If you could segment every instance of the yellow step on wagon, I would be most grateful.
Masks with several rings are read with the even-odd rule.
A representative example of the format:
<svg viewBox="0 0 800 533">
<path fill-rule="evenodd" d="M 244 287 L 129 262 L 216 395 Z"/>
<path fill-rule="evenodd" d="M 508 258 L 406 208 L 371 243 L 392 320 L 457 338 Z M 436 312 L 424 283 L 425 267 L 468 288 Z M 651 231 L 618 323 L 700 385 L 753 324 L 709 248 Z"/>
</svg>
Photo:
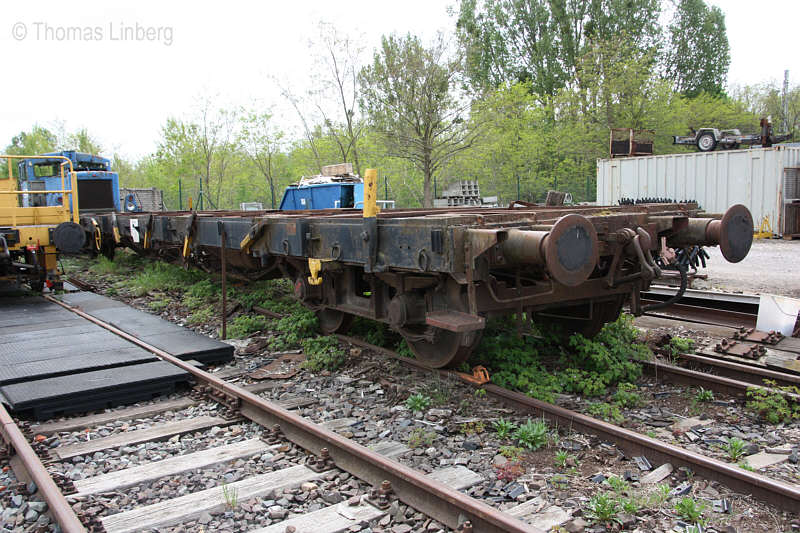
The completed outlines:
<svg viewBox="0 0 800 533">
<path fill-rule="evenodd" d="M 6 167 L 0 175 L 0 283 L 28 284 L 33 291 L 40 291 L 46 286 L 60 288 L 61 282 L 59 276 L 57 256 L 59 252 L 76 253 L 84 246 L 86 237 L 78 221 L 77 177 L 68 158 L 59 156 L 38 156 L 0 155 L 0 166 Z M 15 162 L 34 157 L 53 159 L 60 166 L 61 188 L 57 190 L 30 191 L 25 189 L 14 172 Z M 28 205 L 36 202 L 29 201 L 33 195 L 60 194 L 60 205 L 36 207 Z"/>
</svg>

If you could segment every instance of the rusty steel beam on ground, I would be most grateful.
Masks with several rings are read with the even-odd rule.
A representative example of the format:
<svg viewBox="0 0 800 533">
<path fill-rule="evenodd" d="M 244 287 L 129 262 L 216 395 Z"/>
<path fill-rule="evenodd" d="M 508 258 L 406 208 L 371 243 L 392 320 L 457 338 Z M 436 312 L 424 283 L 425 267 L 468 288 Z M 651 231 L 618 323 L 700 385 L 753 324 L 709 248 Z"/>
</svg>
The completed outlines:
<svg viewBox="0 0 800 533">
<path fill-rule="evenodd" d="M 389 356 L 407 365 L 448 376 L 456 376 L 464 382 L 478 388 L 484 388 L 487 393 L 520 411 L 541 416 L 562 427 L 581 432 L 593 434 L 613 442 L 630 457 L 644 455 L 653 463 L 670 463 L 675 467 L 687 467 L 693 472 L 711 480 L 716 480 L 736 491 L 753 496 L 786 511 L 795 512 L 800 506 L 800 487 L 779 481 L 697 453 L 640 434 L 631 430 L 598 420 L 586 415 L 531 398 L 523 394 L 505 389 L 491 384 L 477 385 L 450 371 L 433 369 L 414 360 L 401 356 L 395 352 L 349 336 L 337 335 L 341 339 Z"/>
<path fill-rule="evenodd" d="M 11 449 L 11 455 L 15 455 L 23 466 L 29 478 L 36 484 L 37 490 L 42 496 L 47 504 L 50 512 L 64 533 L 85 533 L 86 530 L 38 457 L 26 438 L 2 404 L 0 404 L 0 433 L 3 439 Z"/>
<path fill-rule="evenodd" d="M 199 380 L 224 393 L 235 396 L 241 401 L 240 412 L 244 416 L 268 428 L 278 423 L 284 436 L 305 449 L 318 453 L 323 448 L 327 448 L 336 466 L 376 486 L 385 480 L 390 481 L 395 493 L 401 501 L 452 528 L 456 528 L 465 519 L 470 521 L 475 531 L 490 533 L 544 533 L 486 504 L 428 478 L 423 474 L 388 458 L 303 418 L 238 386 L 228 383 L 173 356 L 113 326 L 63 302 L 45 295 L 45 299 L 57 304 L 143 348 L 190 373 Z"/>
<path fill-rule="evenodd" d="M 676 303 L 662 309 L 657 312 L 645 312 L 644 315 L 649 316 L 668 318 L 678 318 L 687 322 L 693 322 L 703 324 L 711 324 L 736 328 L 743 327 L 755 327 L 757 316 L 752 314 Z M 642 305 L 649 305 L 661 302 L 658 300 L 641 299 Z"/>
<path fill-rule="evenodd" d="M 757 388 L 762 388 L 796 402 L 800 397 L 796 394 L 779 390 L 774 388 L 737 379 L 715 375 L 653 361 L 640 361 L 645 372 L 659 379 L 664 378 L 672 382 L 687 385 L 703 387 L 719 393 L 746 399 L 748 389 Z"/>
<path fill-rule="evenodd" d="M 763 384 L 763 380 L 770 380 L 775 381 L 778 386 L 795 386 L 800 387 L 800 375 L 795 375 L 776 371 L 752 365 L 743 364 L 721 359 L 717 359 L 695 354 L 677 354 L 677 358 L 692 364 L 712 370 L 717 373 L 724 376 L 749 382 L 755 384 Z"/>
</svg>

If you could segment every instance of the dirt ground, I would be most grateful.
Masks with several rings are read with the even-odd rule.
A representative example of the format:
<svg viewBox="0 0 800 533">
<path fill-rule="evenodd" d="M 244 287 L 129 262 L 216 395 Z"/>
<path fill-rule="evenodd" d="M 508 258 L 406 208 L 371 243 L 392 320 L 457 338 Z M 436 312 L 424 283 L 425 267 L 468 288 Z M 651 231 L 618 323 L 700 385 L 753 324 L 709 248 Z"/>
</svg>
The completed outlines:
<svg viewBox="0 0 800 533">
<path fill-rule="evenodd" d="M 706 247 L 711 257 L 705 270 L 701 268 L 699 273 L 708 274 L 708 280 L 696 280 L 692 287 L 699 289 L 712 289 L 732 292 L 755 293 L 768 293 L 800 298 L 800 240 L 789 241 L 768 239 L 755 240 L 748 256 L 738 264 L 728 263 L 722 256 L 718 247 Z"/>
</svg>

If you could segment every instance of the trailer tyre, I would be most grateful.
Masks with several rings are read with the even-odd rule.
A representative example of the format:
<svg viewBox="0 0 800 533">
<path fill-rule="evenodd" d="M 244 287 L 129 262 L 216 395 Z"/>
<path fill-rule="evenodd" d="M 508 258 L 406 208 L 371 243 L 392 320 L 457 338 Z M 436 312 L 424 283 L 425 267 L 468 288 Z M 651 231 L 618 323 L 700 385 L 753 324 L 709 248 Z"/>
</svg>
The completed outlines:
<svg viewBox="0 0 800 533">
<path fill-rule="evenodd" d="M 702 152 L 710 152 L 714 150 L 717 146 L 717 142 L 713 133 L 711 132 L 706 132 L 701 134 L 697 139 L 696 144 L 698 149 Z"/>
</svg>

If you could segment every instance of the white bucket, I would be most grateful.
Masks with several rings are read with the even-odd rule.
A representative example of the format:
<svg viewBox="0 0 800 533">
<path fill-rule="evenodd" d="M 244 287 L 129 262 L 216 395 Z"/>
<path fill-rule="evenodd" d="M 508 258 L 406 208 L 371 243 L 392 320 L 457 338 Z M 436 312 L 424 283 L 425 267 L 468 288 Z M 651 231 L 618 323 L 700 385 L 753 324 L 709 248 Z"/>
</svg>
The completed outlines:
<svg viewBox="0 0 800 533">
<path fill-rule="evenodd" d="M 791 336 L 800 310 L 800 300 L 779 295 L 761 294 L 760 299 L 756 329 L 762 331 L 777 331 L 787 336 Z"/>
</svg>

